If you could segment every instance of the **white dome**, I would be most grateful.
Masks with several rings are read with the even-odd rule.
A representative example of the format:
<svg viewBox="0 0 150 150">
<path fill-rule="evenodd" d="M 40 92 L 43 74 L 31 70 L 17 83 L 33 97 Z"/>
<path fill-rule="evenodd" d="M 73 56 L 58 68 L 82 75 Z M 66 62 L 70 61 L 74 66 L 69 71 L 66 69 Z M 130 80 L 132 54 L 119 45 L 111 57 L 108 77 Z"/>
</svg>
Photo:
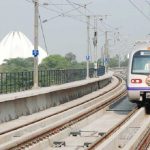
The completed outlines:
<svg viewBox="0 0 150 150">
<path fill-rule="evenodd" d="M 0 43 L 0 64 L 2 64 L 4 60 L 4 59 L 17 58 L 17 57 L 24 58 L 33 57 L 32 53 L 33 47 L 34 49 L 33 45 L 29 39 L 21 32 L 11 32 L 7 34 Z M 42 59 L 46 57 L 47 56 L 47 52 L 43 49 L 41 47 L 37 48 L 39 49 L 39 56 L 38 54 L 39 64 L 42 60 Z"/>
</svg>

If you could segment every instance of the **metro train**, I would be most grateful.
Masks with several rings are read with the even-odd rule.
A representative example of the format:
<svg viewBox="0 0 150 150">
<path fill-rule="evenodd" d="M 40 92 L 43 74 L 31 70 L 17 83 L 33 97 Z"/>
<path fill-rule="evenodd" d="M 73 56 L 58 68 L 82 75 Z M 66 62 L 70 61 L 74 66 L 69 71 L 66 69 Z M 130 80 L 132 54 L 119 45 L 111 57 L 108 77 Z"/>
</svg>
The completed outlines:
<svg viewBox="0 0 150 150">
<path fill-rule="evenodd" d="M 146 112 L 150 112 L 150 42 L 141 42 L 139 41 L 134 45 L 133 50 L 129 55 L 128 71 L 127 76 L 127 85 L 128 97 L 131 102 L 139 104 L 137 105 L 139 106 L 145 106 L 146 110 Z"/>
</svg>

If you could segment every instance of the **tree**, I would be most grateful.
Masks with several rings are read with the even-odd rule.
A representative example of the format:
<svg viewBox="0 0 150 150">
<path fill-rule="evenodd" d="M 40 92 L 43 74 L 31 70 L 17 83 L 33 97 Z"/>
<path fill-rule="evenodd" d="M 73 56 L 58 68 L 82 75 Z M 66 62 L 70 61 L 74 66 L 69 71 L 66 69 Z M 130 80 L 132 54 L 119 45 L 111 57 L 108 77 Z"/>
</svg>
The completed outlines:
<svg viewBox="0 0 150 150">
<path fill-rule="evenodd" d="M 117 55 L 114 57 L 110 58 L 109 63 L 109 67 L 118 67 L 118 61 L 119 63 L 118 55 Z"/>
<path fill-rule="evenodd" d="M 51 55 L 49 56 L 44 59 L 43 60 L 39 67 L 39 68 L 43 70 L 44 69 L 55 69 L 53 68 L 58 69 L 66 69 L 70 67 L 69 63 L 63 56 L 59 55 Z"/>
<path fill-rule="evenodd" d="M 0 66 L 1 76 L 0 85 L 1 83 L 0 92 L 2 93 L 14 91 L 18 91 L 27 89 L 31 87 L 32 87 L 33 83 L 33 75 L 32 77 L 33 65 L 34 61 L 32 57 L 28 58 L 18 58 L 6 59 L 2 65 Z"/>
<path fill-rule="evenodd" d="M 66 54 L 65 57 L 70 63 L 72 63 L 76 62 L 76 55 L 71 52 L 70 52 Z"/>
<path fill-rule="evenodd" d="M 1 72 L 16 72 L 29 71 L 33 70 L 34 62 L 33 57 L 25 58 L 21 58 L 17 57 L 19 58 L 13 58 L 4 60 L 4 62 L 0 67 Z"/>
<path fill-rule="evenodd" d="M 128 65 L 128 61 L 129 61 L 126 55 L 123 60 L 121 62 L 121 67 L 127 67 Z"/>
<path fill-rule="evenodd" d="M 102 59 L 100 57 L 97 62 L 98 67 L 104 65 L 102 63 Z"/>
</svg>

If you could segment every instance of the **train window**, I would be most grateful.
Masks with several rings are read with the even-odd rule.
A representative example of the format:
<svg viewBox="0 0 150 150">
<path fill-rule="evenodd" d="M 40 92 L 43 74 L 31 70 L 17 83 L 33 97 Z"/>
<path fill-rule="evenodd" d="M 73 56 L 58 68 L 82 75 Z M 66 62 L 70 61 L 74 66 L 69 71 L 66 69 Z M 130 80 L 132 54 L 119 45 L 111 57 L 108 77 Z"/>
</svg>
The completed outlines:
<svg viewBox="0 0 150 150">
<path fill-rule="evenodd" d="M 137 74 L 146 74 L 150 73 L 150 52 L 148 51 L 140 51 L 136 53 L 133 55 L 132 67 L 132 71 L 130 72 Z"/>
<path fill-rule="evenodd" d="M 140 55 L 149 55 L 150 57 L 150 52 L 148 51 L 144 51 L 146 52 L 142 51 L 141 50 Z"/>
</svg>

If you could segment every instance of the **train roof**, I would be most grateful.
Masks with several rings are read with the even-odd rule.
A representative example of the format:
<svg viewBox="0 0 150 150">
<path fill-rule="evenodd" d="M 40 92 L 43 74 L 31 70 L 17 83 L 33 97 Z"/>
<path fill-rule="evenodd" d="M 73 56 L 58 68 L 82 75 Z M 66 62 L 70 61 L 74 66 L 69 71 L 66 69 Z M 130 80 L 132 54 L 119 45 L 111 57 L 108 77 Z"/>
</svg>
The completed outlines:
<svg viewBox="0 0 150 150">
<path fill-rule="evenodd" d="M 130 54 L 134 54 L 136 52 L 140 50 L 150 50 L 150 41 L 137 41 L 134 45 L 131 52 L 130 53 Z"/>
</svg>

